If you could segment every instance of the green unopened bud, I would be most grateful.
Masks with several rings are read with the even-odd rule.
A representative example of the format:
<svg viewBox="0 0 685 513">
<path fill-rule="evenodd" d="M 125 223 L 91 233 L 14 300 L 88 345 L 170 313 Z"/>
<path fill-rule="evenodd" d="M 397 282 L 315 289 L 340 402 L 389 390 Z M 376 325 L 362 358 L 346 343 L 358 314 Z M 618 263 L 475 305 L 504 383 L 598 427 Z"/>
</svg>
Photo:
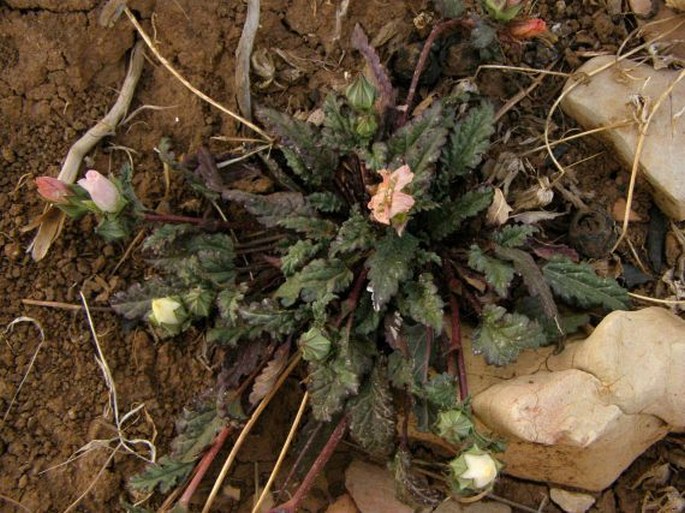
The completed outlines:
<svg viewBox="0 0 685 513">
<path fill-rule="evenodd" d="M 300 337 L 300 345 L 302 349 L 302 356 L 307 361 L 321 361 L 329 354 L 331 346 L 331 341 L 326 337 L 322 333 L 318 328 L 313 327 Z"/>
<path fill-rule="evenodd" d="M 356 134 L 363 139 L 371 139 L 375 134 L 378 127 L 375 117 L 372 113 L 367 113 L 369 114 L 362 115 L 357 121 L 355 129 Z"/>
<path fill-rule="evenodd" d="M 457 493 L 478 491 L 488 488 L 492 486 L 498 474 L 501 465 L 489 452 L 481 450 L 477 445 L 475 445 L 450 462 L 449 466 L 452 479 L 452 485 Z"/>
<path fill-rule="evenodd" d="M 435 427 L 437 434 L 442 438 L 453 444 L 458 444 L 471 434 L 473 428 L 473 424 L 466 414 L 462 410 L 452 409 L 454 410 L 443 411 L 438 414 L 438 418 Z"/>
<path fill-rule="evenodd" d="M 508 22 L 517 16 L 523 7 L 523 0 L 483 0 L 484 7 L 490 17 L 496 21 L 504 23 Z"/>
<path fill-rule="evenodd" d="M 361 74 L 353 83 L 348 86 L 345 95 L 351 107 L 355 110 L 363 112 L 371 109 L 375 102 L 377 95 L 376 88 Z"/>
</svg>

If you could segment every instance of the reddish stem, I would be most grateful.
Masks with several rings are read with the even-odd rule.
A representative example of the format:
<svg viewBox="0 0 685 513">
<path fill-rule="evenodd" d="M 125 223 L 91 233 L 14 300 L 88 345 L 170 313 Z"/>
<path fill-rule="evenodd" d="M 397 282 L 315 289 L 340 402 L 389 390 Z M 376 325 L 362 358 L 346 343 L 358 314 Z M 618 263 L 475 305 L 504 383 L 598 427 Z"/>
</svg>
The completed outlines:
<svg viewBox="0 0 685 513">
<path fill-rule="evenodd" d="M 474 21 L 470 19 L 451 19 L 436 24 L 431 31 L 422 49 L 412 78 L 406 102 L 406 109 L 401 116 L 399 125 L 401 126 L 405 124 L 411 110 L 419 80 L 425 68 L 430 51 L 437 38 L 446 32 L 458 26 L 462 26 L 470 28 L 474 27 Z"/>
<path fill-rule="evenodd" d="M 155 214 L 145 213 L 143 215 L 143 219 L 150 222 L 160 222 L 174 224 L 180 224 L 184 223 L 196 225 L 210 230 L 229 229 L 234 227 L 231 223 L 219 220 L 207 219 L 167 214 Z"/>
<path fill-rule="evenodd" d="M 232 432 L 232 427 L 226 424 L 218 434 L 209 450 L 205 453 L 196 467 L 195 473 L 192 479 L 186 488 L 177 505 L 183 511 L 187 511 L 189 507 L 190 501 L 206 473 L 213 462 L 216 456 Z"/>
<path fill-rule="evenodd" d="M 301 503 L 310 490 L 317 476 L 323 469 L 332 456 L 336 448 L 344 436 L 349 422 L 347 417 L 343 416 L 334 430 L 320 453 L 317 457 L 303 481 L 290 500 L 271 509 L 268 513 L 296 513 L 300 507 Z"/>
<path fill-rule="evenodd" d="M 336 328 L 339 327 L 346 315 L 350 315 L 352 317 L 355 309 L 360 297 L 368 272 L 368 268 L 363 268 L 359 275 L 357 277 L 350 293 L 348 297 L 345 301 L 341 310 L 340 315 L 335 324 Z"/>
<path fill-rule="evenodd" d="M 456 376 L 458 379 L 460 400 L 463 402 L 468 397 L 468 388 L 462 343 L 459 307 L 456 296 L 453 290 L 458 284 L 450 264 L 447 260 L 443 260 L 443 265 L 448 281 L 448 287 L 450 310 L 450 327 L 451 325 L 450 341 L 448 349 L 448 373 L 452 376 Z"/>
</svg>

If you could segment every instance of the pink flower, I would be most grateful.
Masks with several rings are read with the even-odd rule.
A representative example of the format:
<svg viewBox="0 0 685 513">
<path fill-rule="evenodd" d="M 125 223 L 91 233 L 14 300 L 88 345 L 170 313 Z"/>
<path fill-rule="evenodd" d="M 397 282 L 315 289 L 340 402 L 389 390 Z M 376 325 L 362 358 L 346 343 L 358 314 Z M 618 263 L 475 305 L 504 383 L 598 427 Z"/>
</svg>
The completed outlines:
<svg viewBox="0 0 685 513">
<path fill-rule="evenodd" d="M 539 18 L 533 18 L 513 22 L 508 24 L 509 33 L 515 38 L 520 39 L 531 39 L 548 31 L 545 21 Z"/>
<path fill-rule="evenodd" d="M 57 204 L 68 204 L 70 198 L 74 195 L 69 186 L 69 185 L 56 178 L 45 176 L 37 177 L 35 181 L 37 186 L 38 192 L 45 200 Z"/>
<path fill-rule="evenodd" d="M 101 174 L 95 170 L 88 170 L 85 178 L 78 180 L 78 184 L 86 190 L 97 207 L 104 212 L 111 213 L 116 213 L 121 209 L 122 203 L 120 193 L 116 185 Z"/>
<path fill-rule="evenodd" d="M 410 170 L 409 166 L 404 165 L 392 172 L 385 169 L 378 171 L 384 180 L 379 184 L 376 192 L 368 203 L 368 207 L 372 212 L 372 216 L 377 222 L 388 225 L 393 225 L 397 231 L 400 236 L 409 220 L 405 214 L 412 208 L 415 202 L 414 198 L 408 194 L 400 191 L 413 181 L 414 175 Z"/>
</svg>

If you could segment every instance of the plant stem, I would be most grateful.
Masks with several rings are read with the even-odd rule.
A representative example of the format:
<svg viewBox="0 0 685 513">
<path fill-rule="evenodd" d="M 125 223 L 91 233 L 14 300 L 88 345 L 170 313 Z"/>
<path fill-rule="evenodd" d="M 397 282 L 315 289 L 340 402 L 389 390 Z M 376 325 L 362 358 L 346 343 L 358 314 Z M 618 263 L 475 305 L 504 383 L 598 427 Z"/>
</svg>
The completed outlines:
<svg viewBox="0 0 685 513">
<path fill-rule="evenodd" d="M 349 423 L 348 417 L 343 416 L 334 430 L 320 453 L 317 457 L 303 481 L 289 501 L 271 509 L 268 513 L 297 513 L 301 503 L 310 490 L 317 476 L 323 469 L 332 456 L 336 448 L 344 436 Z"/>
<path fill-rule="evenodd" d="M 192 497 L 206 473 L 209 469 L 215 458 L 232 432 L 232 426 L 226 424 L 218 434 L 209 450 L 204 455 L 196 467 L 195 474 L 177 503 L 177 507 L 182 508 L 183 511 L 187 511 Z"/>
<path fill-rule="evenodd" d="M 451 19 L 437 23 L 433 28 L 425 42 L 415 69 L 407 97 L 406 108 L 401 117 L 399 125 L 401 126 L 405 124 L 411 110 L 419 80 L 425 68 L 430 51 L 437 38 L 447 31 L 451 30 L 460 25 L 465 27 L 472 28 L 475 22 L 471 19 L 460 19 Z"/>
<path fill-rule="evenodd" d="M 468 389 L 461 334 L 461 325 L 460 320 L 459 307 L 456 296 L 453 290 L 458 284 L 450 263 L 447 259 L 443 259 L 443 266 L 448 283 L 448 288 L 450 311 L 450 340 L 448 350 L 448 373 L 452 376 L 456 376 L 458 379 L 460 400 L 463 402 L 468 397 Z"/>
<path fill-rule="evenodd" d="M 349 295 L 342 306 L 339 318 L 338 318 L 334 326 L 339 327 L 346 315 L 350 315 L 352 319 L 355 309 L 360 297 L 368 272 L 368 268 L 364 268 L 357 277 Z"/>
<path fill-rule="evenodd" d="M 182 224 L 184 223 L 196 225 L 209 230 L 228 229 L 235 228 L 231 223 L 219 220 L 198 218 L 185 216 L 166 214 L 155 214 L 145 213 L 143 216 L 143 220 L 151 222 L 158 222 L 174 224 Z"/>
</svg>

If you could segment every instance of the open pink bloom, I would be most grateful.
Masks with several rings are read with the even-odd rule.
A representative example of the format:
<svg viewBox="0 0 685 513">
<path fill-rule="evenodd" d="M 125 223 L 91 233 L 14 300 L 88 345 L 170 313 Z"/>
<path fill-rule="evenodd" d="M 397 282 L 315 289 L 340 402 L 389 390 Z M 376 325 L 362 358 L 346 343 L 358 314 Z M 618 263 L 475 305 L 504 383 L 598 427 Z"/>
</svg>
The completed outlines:
<svg viewBox="0 0 685 513">
<path fill-rule="evenodd" d="M 69 203 L 69 199 L 73 194 L 68 184 L 56 178 L 47 176 L 43 176 L 36 178 L 35 182 L 37 186 L 38 192 L 45 200 L 57 204 L 65 204 Z"/>
<path fill-rule="evenodd" d="M 407 222 L 406 216 L 404 216 L 395 223 L 390 222 L 397 216 L 406 213 L 412 208 L 415 202 L 414 198 L 408 194 L 400 191 L 413 181 L 414 175 L 410 170 L 409 166 L 405 165 L 392 172 L 384 169 L 378 172 L 384 180 L 379 184 L 376 192 L 368 203 L 368 207 L 372 212 L 372 216 L 377 222 L 388 225 L 393 224 L 400 236 Z"/>
<path fill-rule="evenodd" d="M 121 207 L 121 199 L 119 190 L 111 181 L 95 170 L 88 170 L 85 178 L 78 180 L 78 184 L 86 190 L 97 207 L 104 212 L 115 213 L 119 211 Z"/>
<path fill-rule="evenodd" d="M 547 26 L 544 20 L 539 18 L 530 18 L 509 23 L 508 28 L 511 35 L 517 39 L 531 39 L 546 32 L 547 32 Z"/>
</svg>

